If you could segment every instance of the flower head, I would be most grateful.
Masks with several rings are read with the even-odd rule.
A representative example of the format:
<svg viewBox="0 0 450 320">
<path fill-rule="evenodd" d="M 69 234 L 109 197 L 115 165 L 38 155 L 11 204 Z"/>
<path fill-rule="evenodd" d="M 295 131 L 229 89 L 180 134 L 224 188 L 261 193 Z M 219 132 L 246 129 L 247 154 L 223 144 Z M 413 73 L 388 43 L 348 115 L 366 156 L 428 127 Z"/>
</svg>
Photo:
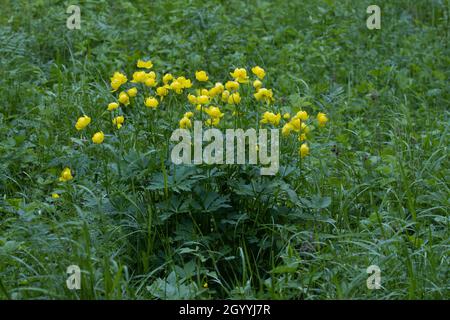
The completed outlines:
<svg viewBox="0 0 450 320">
<path fill-rule="evenodd" d="M 210 106 L 209 108 L 205 109 L 205 112 L 212 118 L 220 118 L 224 116 L 224 115 L 220 110 L 219 108 L 214 106 Z"/>
<path fill-rule="evenodd" d="M 263 123 L 268 124 L 266 123 L 276 126 L 278 125 L 281 119 L 281 113 L 275 114 L 271 112 L 265 112 L 261 121 L 259 122 Z"/>
<path fill-rule="evenodd" d="M 158 87 L 156 90 L 156 94 L 162 98 L 166 96 L 167 94 L 168 96 L 169 90 L 168 91 L 169 87 L 168 85 L 163 85 L 165 86 Z"/>
<path fill-rule="evenodd" d="M 107 109 L 108 111 L 112 111 L 118 108 L 119 106 L 119 104 L 115 102 L 111 102 L 113 103 L 109 103 Z"/>
<path fill-rule="evenodd" d="M 149 60 L 148 61 L 140 60 L 140 58 L 137 62 L 137 67 L 140 68 L 151 69 L 153 67 L 153 63 Z"/>
<path fill-rule="evenodd" d="M 124 122 L 124 117 L 122 116 L 118 116 L 116 117 L 112 120 L 112 123 L 117 126 L 117 127 L 119 130 L 122 126 Z"/>
<path fill-rule="evenodd" d="M 196 79 L 201 82 L 205 82 L 208 81 L 208 76 L 206 72 L 204 71 L 196 71 L 195 74 Z"/>
<path fill-rule="evenodd" d="M 227 101 L 229 105 L 230 104 L 239 104 L 241 100 L 241 98 L 239 92 L 235 92 L 231 94 L 230 94 Z"/>
<path fill-rule="evenodd" d="M 117 91 L 121 85 L 127 82 L 127 77 L 123 74 L 119 72 L 115 72 L 113 76 L 113 77 L 110 78 L 111 82 L 111 86 L 113 90 L 113 91 Z"/>
<path fill-rule="evenodd" d="M 299 153 L 301 157 L 302 158 L 308 155 L 309 153 L 309 148 L 307 144 L 308 143 L 304 143 L 300 146 Z"/>
<path fill-rule="evenodd" d="M 128 94 L 125 92 L 123 91 L 119 94 L 118 101 L 124 105 L 129 105 L 130 101 Z"/>
<path fill-rule="evenodd" d="M 320 112 L 317 114 L 317 118 L 319 126 L 321 127 L 325 126 L 325 125 L 328 121 L 328 119 L 325 113 Z"/>
<path fill-rule="evenodd" d="M 256 66 L 251 69 L 253 74 L 255 74 L 259 79 L 263 79 L 265 76 L 265 70 L 262 68 L 258 66 Z"/>
<path fill-rule="evenodd" d="M 101 144 L 104 140 L 104 133 L 102 131 L 98 131 L 100 132 L 96 132 L 93 136 L 92 139 L 93 143 L 97 144 Z"/>
<path fill-rule="evenodd" d="M 130 97 L 135 97 L 137 95 L 138 91 L 136 87 L 134 87 L 130 88 L 127 92 L 127 93 L 129 96 Z"/>
<path fill-rule="evenodd" d="M 248 82 L 248 77 L 247 72 L 245 68 L 237 68 L 233 71 L 235 72 L 230 73 L 230 74 L 236 81 L 240 83 L 244 83 Z"/>
<path fill-rule="evenodd" d="M 255 99 L 258 101 L 265 101 L 269 103 L 274 101 L 273 94 L 273 93 L 271 89 L 261 88 L 254 94 Z"/>
<path fill-rule="evenodd" d="M 146 97 L 145 103 L 146 107 L 152 108 L 156 108 L 159 104 L 158 100 L 156 98 L 152 97 L 148 97 L 147 99 Z"/>
<path fill-rule="evenodd" d="M 192 127 L 191 119 L 190 121 L 189 117 L 184 116 L 179 122 L 180 129 L 181 128 L 183 129 L 190 128 Z"/>
<path fill-rule="evenodd" d="M 69 169 L 67 166 L 61 173 L 59 179 L 60 182 L 65 182 L 73 179 L 73 178 L 70 167 Z"/>
<path fill-rule="evenodd" d="M 230 91 L 237 90 L 239 87 L 239 82 L 235 81 L 227 81 L 225 85 L 225 88 Z"/>
<path fill-rule="evenodd" d="M 167 75 L 166 73 L 163 77 L 163 83 L 165 84 L 169 84 L 167 83 L 173 80 L 173 76 L 169 73 Z"/>
<path fill-rule="evenodd" d="M 78 119 L 75 125 L 75 126 L 77 130 L 81 130 L 85 128 L 91 122 L 91 118 L 88 116 L 85 115 L 79 118 Z"/>
<path fill-rule="evenodd" d="M 255 80 L 253 83 L 253 87 L 258 91 L 262 86 L 262 82 L 259 80 Z"/>
</svg>

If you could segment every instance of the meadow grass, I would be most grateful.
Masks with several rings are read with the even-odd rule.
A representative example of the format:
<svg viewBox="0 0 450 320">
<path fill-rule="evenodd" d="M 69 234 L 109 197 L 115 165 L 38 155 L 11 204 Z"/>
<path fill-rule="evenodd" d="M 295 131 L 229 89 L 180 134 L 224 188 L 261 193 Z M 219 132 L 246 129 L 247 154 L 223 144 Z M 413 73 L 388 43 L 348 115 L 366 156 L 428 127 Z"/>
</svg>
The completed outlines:
<svg viewBox="0 0 450 320">
<path fill-rule="evenodd" d="M 212 299 L 449 299 L 448 267 L 450 194 L 449 137 L 450 68 L 449 31 L 450 1 L 380 1 L 382 20 L 380 31 L 366 29 L 366 8 L 372 1 L 142 1 L 81 1 L 81 30 L 68 30 L 66 24 L 67 1 L 1 1 L 0 6 L 0 299 Z M 213 82 L 230 80 L 229 73 L 238 67 L 262 66 L 267 73 L 264 83 L 275 92 L 272 110 L 294 114 L 301 108 L 313 116 L 324 111 L 330 120 L 324 128 L 316 128 L 310 142 L 310 155 L 300 160 L 296 137 L 281 140 L 280 171 L 275 177 L 259 175 L 258 166 L 175 166 L 170 162 L 168 138 L 185 112 L 194 110 L 184 97 L 170 96 L 155 111 L 145 108 L 143 100 L 136 99 L 131 107 L 123 108 L 126 122 L 121 130 L 114 130 L 106 106 L 118 96 L 110 89 L 109 78 L 118 70 L 130 76 L 136 69 L 136 60 L 149 56 L 159 77 L 166 71 L 193 79 L 196 70 L 206 70 Z M 255 128 L 267 106 L 255 105 L 251 98 L 245 98 L 242 111 L 247 115 L 222 122 Z M 66 268 L 76 264 L 82 269 L 81 290 L 68 290 Z M 368 290 L 366 267 L 378 265 L 381 271 L 381 290 Z M 74 129 L 75 121 L 85 113 L 93 119 L 88 132 Z M 57 179 L 65 166 L 73 169 L 74 179 L 62 184 Z M 92 145 L 91 134 L 101 129 L 107 134 L 103 145 Z M 233 110 L 224 108 L 228 118 Z"/>
</svg>

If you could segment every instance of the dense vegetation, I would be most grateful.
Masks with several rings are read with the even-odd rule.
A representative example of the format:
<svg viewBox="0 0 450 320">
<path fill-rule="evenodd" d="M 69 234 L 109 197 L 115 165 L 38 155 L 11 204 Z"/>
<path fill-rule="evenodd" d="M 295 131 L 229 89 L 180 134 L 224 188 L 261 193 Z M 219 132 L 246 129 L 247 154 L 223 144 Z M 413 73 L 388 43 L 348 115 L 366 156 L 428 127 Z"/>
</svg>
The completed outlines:
<svg viewBox="0 0 450 320">
<path fill-rule="evenodd" d="M 408 1 L 380 1 L 382 17 L 381 30 L 366 29 L 367 7 L 372 1 L 339 1 L 323 0 L 291 1 L 81 1 L 81 30 L 69 30 L 66 25 L 68 1 L 0 1 L 0 299 L 98 299 L 211 298 L 318 299 L 346 298 L 359 299 L 449 299 L 448 267 L 450 192 L 449 140 L 450 64 L 450 4 L 448 0 Z M 126 120 L 120 130 L 112 126 L 108 104 L 116 100 L 119 92 L 111 92 L 110 77 L 119 70 L 131 80 L 138 59 L 150 59 L 159 80 L 166 72 L 192 79 L 195 88 L 195 71 L 204 69 L 213 82 L 226 82 L 235 68 L 263 67 L 267 74 L 262 83 L 273 90 L 274 102 L 268 105 L 255 102 L 250 86 L 242 91 L 240 125 L 253 128 L 266 110 L 294 115 L 301 109 L 310 114 L 312 134 L 308 139 L 309 155 L 301 158 L 298 152 L 300 144 L 296 137 L 281 137 L 280 172 L 274 176 L 261 176 L 257 165 L 222 165 L 176 166 L 170 162 L 168 138 L 186 112 L 197 112 L 185 97 L 171 93 L 154 109 L 146 108 L 142 96 L 121 109 Z M 82 271 L 81 290 L 68 290 L 66 268 L 71 265 L 79 265 Z M 368 290 L 366 267 L 377 264 L 381 270 L 381 290 Z M 218 128 L 234 127 L 233 105 L 219 103 L 224 115 Z M 75 129 L 75 122 L 84 114 L 91 116 L 92 122 L 83 132 Z M 317 112 L 324 112 L 329 120 L 322 129 L 314 123 Z M 102 144 L 92 143 L 91 136 L 102 129 L 106 137 Z M 58 179 L 66 166 L 74 178 L 64 182 Z"/>
</svg>

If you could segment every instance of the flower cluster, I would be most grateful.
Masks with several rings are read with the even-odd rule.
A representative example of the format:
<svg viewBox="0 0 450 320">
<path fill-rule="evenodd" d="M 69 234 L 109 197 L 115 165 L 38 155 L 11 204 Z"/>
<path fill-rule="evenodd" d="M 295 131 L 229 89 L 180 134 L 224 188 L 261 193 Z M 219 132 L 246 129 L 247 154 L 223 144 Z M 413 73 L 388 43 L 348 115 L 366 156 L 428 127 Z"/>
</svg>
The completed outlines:
<svg viewBox="0 0 450 320">
<path fill-rule="evenodd" d="M 111 92 L 116 94 L 116 100 L 109 103 L 105 109 L 111 113 L 112 127 L 120 130 L 125 124 L 125 115 L 122 109 L 142 103 L 149 109 L 156 110 L 162 104 L 164 99 L 172 93 L 177 101 L 183 103 L 183 96 L 187 97 L 187 102 L 194 107 L 192 111 L 184 112 L 178 123 L 179 127 L 185 129 L 190 129 L 194 118 L 204 121 L 204 125 L 218 127 L 228 112 L 234 117 L 240 117 L 246 114 L 245 106 L 241 106 L 242 99 L 248 99 L 248 105 L 257 105 L 255 112 L 260 113 L 259 108 L 272 108 L 278 111 L 265 111 L 259 121 L 260 125 L 269 125 L 277 127 L 283 122 L 282 130 L 282 136 L 287 137 L 293 133 L 298 134 L 298 140 L 302 143 L 299 149 L 299 153 L 302 158 L 309 154 L 309 148 L 306 142 L 310 131 L 309 115 L 305 110 L 298 111 L 293 117 L 288 113 L 281 114 L 280 107 L 274 105 L 275 100 L 273 90 L 265 87 L 263 81 L 266 76 L 265 70 L 259 66 L 252 67 L 253 80 L 245 68 L 236 68 L 230 73 L 231 79 L 227 79 L 223 82 L 212 82 L 206 71 L 197 69 L 194 82 L 184 76 L 176 77 L 169 72 L 158 76 L 155 71 L 151 71 L 153 64 L 150 60 L 138 60 L 136 65 L 138 69 L 132 74 L 130 82 L 126 75 L 117 70 L 110 79 Z M 85 130 L 91 124 L 91 118 L 84 114 L 74 123 L 77 131 Z M 91 139 L 93 144 L 102 144 L 105 140 L 105 135 L 102 130 L 93 134 Z M 318 127 L 324 127 L 328 120 L 326 114 L 319 112 L 317 116 Z M 68 181 L 73 178 L 69 168 L 65 168 L 61 174 L 60 181 Z M 142 100 L 136 100 L 140 91 L 144 97 Z"/>
</svg>

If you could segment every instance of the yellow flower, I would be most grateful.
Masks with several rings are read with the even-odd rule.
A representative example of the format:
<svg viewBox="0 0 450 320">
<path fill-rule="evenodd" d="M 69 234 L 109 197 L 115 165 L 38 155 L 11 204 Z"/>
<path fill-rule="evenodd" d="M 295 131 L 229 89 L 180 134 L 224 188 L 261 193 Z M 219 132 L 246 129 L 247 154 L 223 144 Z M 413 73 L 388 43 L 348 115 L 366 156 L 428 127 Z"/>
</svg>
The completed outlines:
<svg viewBox="0 0 450 320">
<path fill-rule="evenodd" d="M 199 104 L 208 104 L 209 102 L 209 97 L 206 95 L 202 95 L 196 98 L 196 102 Z"/>
<path fill-rule="evenodd" d="M 136 87 L 132 87 L 134 88 L 130 88 L 127 92 L 127 93 L 130 97 L 134 97 L 136 96 L 138 91 Z"/>
<path fill-rule="evenodd" d="M 328 121 L 328 119 L 325 113 L 319 112 L 317 115 L 317 119 L 320 127 L 326 126 L 325 125 Z"/>
<path fill-rule="evenodd" d="M 234 92 L 236 93 L 231 94 L 228 99 L 228 104 L 239 104 L 241 100 L 241 98 L 239 92 Z"/>
<path fill-rule="evenodd" d="M 66 167 L 61 173 L 59 179 L 60 182 L 65 182 L 73 179 L 73 177 L 70 168 Z"/>
<path fill-rule="evenodd" d="M 210 106 L 209 108 L 205 109 L 205 111 L 210 117 L 215 118 L 220 118 L 224 116 L 224 115 L 220 110 L 219 108 L 214 106 Z"/>
<path fill-rule="evenodd" d="M 91 118 L 88 116 L 85 115 L 79 118 L 78 119 L 75 125 L 75 126 L 77 130 L 81 130 L 85 128 L 91 122 Z"/>
<path fill-rule="evenodd" d="M 109 103 L 107 109 L 108 111 L 112 111 L 118 108 L 119 106 L 119 104 L 115 102 L 111 102 L 113 103 Z"/>
<path fill-rule="evenodd" d="M 191 120 L 186 116 L 182 118 L 179 122 L 179 124 L 180 128 L 184 129 L 189 128 L 193 127 L 192 126 Z"/>
<path fill-rule="evenodd" d="M 53 194 L 51 195 L 53 199 L 57 199 L 60 198 L 59 194 L 55 193 L 51 193 Z"/>
<path fill-rule="evenodd" d="M 163 83 L 166 84 L 170 81 L 174 80 L 173 79 L 173 77 L 169 72 L 167 75 L 166 73 L 163 77 Z"/>
<path fill-rule="evenodd" d="M 221 82 L 217 82 L 217 84 L 216 82 L 214 88 L 217 89 L 218 93 L 219 94 L 223 92 L 224 90 L 224 86 Z"/>
<path fill-rule="evenodd" d="M 157 84 L 156 80 L 154 79 L 156 78 L 152 78 L 150 77 L 145 80 L 145 85 L 149 87 L 155 87 Z"/>
<path fill-rule="evenodd" d="M 119 99 L 118 97 L 119 102 L 125 105 L 129 105 L 130 102 L 129 97 L 127 93 L 122 91 L 119 95 Z"/>
<path fill-rule="evenodd" d="M 227 81 L 225 85 L 225 88 L 230 91 L 237 90 L 239 87 L 239 83 L 235 81 Z"/>
<path fill-rule="evenodd" d="M 299 111 L 298 111 L 295 117 L 296 118 L 300 119 L 302 121 L 306 121 L 308 118 L 309 117 L 306 111 L 301 111 L 303 110 Z"/>
<path fill-rule="evenodd" d="M 253 83 L 253 87 L 258 91 L 262 86 L 262 82 L 259 80 L 255 80 Z"/>
<path fill-rule="evenodd" d="M 254 96 L 258 102 L 259 101 L 262 100 L 270 103 L 274 101 L 272 89 L 260 88 L 254 95 Z"/>
<path fill-rule="evenodd" d="M 113 88 L 113 92 L 118 90 L 121 85 L 127 82 L 127 77 L 123 74 L 119 72 L 115 72 L 113 76 L 113 77 L 110 78 L 111 82 L 111 87 Z"/>
<path fill-rule="evenodd" d="M 302 158 L 308 155 L 309 153 L 309 148 L 307 144 L 308 143 L 304 143 L 300 146 L 299 153 L 301 157 Z"/>
<path fill-rule="evenodd" d="M 207 289 L 208 288 L 208 284 L 206 281 L 203 285 L 203 288 Z"/>
<path fill-rule="evenodd" d="M 156 108 L 159 104 L 159 103 L 157 99 L 153 97 L 148 97 L 145 101 L 145 105 L 150 108 Z"/>
<path fill-rule="evenodd" d="M 263 115 L 263 117 L 260 122 L 263 123 L 268 123 L 273 125 L 276 126 L 278 125 L 281 119 L 281 113 L 275 114 L 271 112 L 265 112 Z"/>
<path fill-rule="evenodd" d="M 286 120 L 290 119 L 290 114 L 289 113 L 285 113 L 283 116 L 284 119 Z"/>
<path fill-rule="evenodd" d="M 196 71 L 195 74 L 196 79 L 201 82 L 205 82 L 208 81 L 208 76 L 205 71 Z"/>
<path fill-rule="evenodd" d="M 300 136 L 298 137 L 298 141 L 302 141 L 301 142 L 306 140 L 307 138 L 306 134 L 304 133 L 300 134 Z"/>
<path fill-rule="evenodd" d="M 183 86 L 181 82 L 180 84 L 180 82 L 176 80 L 174 81 L 170 84 L 170 89 L 174 90 L 177 94 L 181 94 L 182 92 Z"/>
<path fill-rule="evenodd" d="M 196 110 L 199 111 L 203 111 L 204 109 L 205 108 L 201 105 L 199 103 L 196 107 Z"/>
<path fill-rule="evenodd" d="M 133 73 L 133 80 L 130 82 L 137 83 L 143 83 L 147 80 L 148 76 L 148 74 L 144 71 L 137 71 Z"/>
<path fill-rule="evenodd" d="M 251 69 L 253 74 L 255 74 L 259 79 L 263 79 L 265 76 L 265 70 L 262 68 L 258 66 L 256 66 Z"/>
<path fill-rule="evenodd" d="M 144 61 L 139 59 L 137 62 L 137 67 L 140 68 L 151 69 L 153 66 L 152 62 L 150 60 L 148 61 Z"/>
<path fill-rule="evenodd" d="M 309 133 L 310 129 L 309 128 L 306 124 L 307 123 L 302 122 L 301 125 L 301 131 L 305 133 Z"/>
<path fill-rule="evenodd" d="M 192 83 L 190 79 L 186 79 L 185 77 L 181 76 L 176 79 L 181 85 L 183 89 L 186 88 L 190 88 L 192 85 Z"/>
<path fill-rule="evenodd" d="M 170 86 L 166 85 L 163 85 L 165 86 L 158 87 L 156 90 L 157 95 L 161 97 L 161 98 L 169 94 L 168 87 Z"/>
<path fill-rule="evenodd" d="M 122 116 L 118 116 L 116 117 L 112 120 L 112 123 L 117 126 L 117 127 L 119 130 L 122 126 L 124 122 L 124 117 Z"/>
<path fill-rule="evenodd" d="M 205 124 L 208 126 L 217 126 L 219 124 L 220 120 L 220 118 L 210 118 L 205 121 Z"/>
<path fill-rule="evenodd" d="M 228 90 L 224 90 L 222 93 L 221 99 L 223 102 L 227 102 L 230 95 L 230 92 Z"/>
<path fill-rule="evenodd" d="M 293 124 L 287 123 L 283 126 L 282 131 L 282 135 L 284 136 L 288 136 L 292 130 L 294 130 L 293 126 L 291 125 Z"/>
<path fill-rule="evenodd" d="M 104 140 L 104 133 L 102 131 L 98 131 L 100 132 L 96 132 L 93 136 L 92 139 L 93 143 L 97 144 L 101 144 Z"/>
<path fill-rule="evenodd" d="M 193 112 L 189 112 L 191 111 L 187 112 L 184 114 L 184 117 L 190 118 L 193 117 L 194 113 L 193 115 Z"/>
<path fill-rule="evenodd" d="M 197 105 L 197 97 L 191 94 L 187 94 L 189 95 L 187 96 L 190 103 L 195 105 L 196 103 Z"/>
<path fill-rule="evenodd" d="M 235 72 L 230 73 L 230 74 L 234 79 L 240 83 L 244 83 L 248 82 L 248 77 L 246 69 L 242 68 L 237 68 L 233 71 Z"/>
</svg>

